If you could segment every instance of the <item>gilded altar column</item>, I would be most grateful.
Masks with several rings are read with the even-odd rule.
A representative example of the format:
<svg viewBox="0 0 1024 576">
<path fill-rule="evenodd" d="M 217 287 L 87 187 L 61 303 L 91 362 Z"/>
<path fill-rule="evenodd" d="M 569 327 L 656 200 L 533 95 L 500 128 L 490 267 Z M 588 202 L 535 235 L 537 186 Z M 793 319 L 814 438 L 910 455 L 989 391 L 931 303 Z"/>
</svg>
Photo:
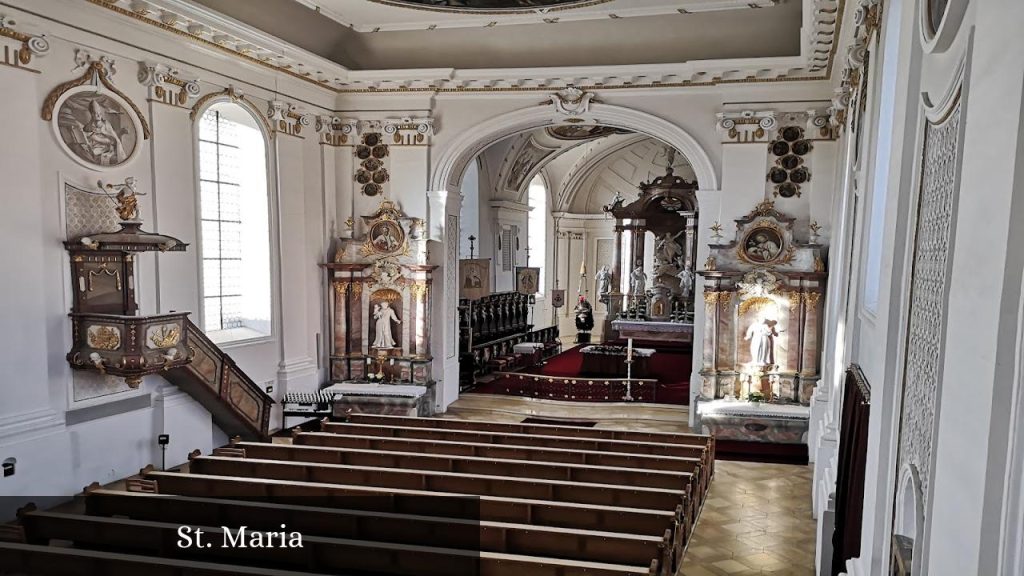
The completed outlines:
<svg viewBox="0 0 1024 576">
<path fill-rule="evenodd" d="M 705 324 L 702 355 L 702 372 L 706 374 L 702 383 L 701 396 L 707 399 L 712 399 L 716 397 L 717 380 L 716 369 L 717 360 L 718 320 L 718 299 L 721 293 L 716 290 L 714 286 L 705 285 L 704 290 L 705 316 Z"/>
<path fill-rule="evenodd" d="M 801 352 L 802 356 L 802 369 L 799 376 L 809 378 L 805 383 L 802 377 L 798 400 L 802 403 L 808 403 L 813 392 L 813 387 L 819 372 L 819 344 L 818 331 L 821 301 L 821 292 L 814 291 L 805 293 L 803 336 Z"/>
<path fill-rule="evenodd" d="M 333 356 L 346 356 L 350 353 L 347 348 L 349 340 L 347 336 L 348 312 L 347 299 L 350 286 L 350 282 L 336 277 L 332 282 L 334 295 Z M 341 380 L 349 378 L 347 360 L 336 364 L 332 361 L 331 372 L 331 380 Z"/>
</svg>

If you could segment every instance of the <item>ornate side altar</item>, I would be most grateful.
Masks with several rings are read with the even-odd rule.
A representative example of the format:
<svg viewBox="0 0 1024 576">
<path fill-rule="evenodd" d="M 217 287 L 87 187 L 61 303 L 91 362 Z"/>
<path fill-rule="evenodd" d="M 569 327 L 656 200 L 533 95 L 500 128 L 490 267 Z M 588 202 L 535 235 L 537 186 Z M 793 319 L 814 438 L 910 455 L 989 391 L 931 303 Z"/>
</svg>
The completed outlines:
<svg viewBox="0 0 1024 576">
<path fill-rule="evenodd" d="M 332 288 L 331 294 L 332 328 L 331 380 L 353 410 L 361 411 L 386 412 L 387 398 L 401 398 L 401 404 L 411 403 L 424 416 L 433 410 L 432 394 L 430 319 L 433 266 L 426 263 L 428 243 L 422 219 L 405 216 L 394 202 L 384 200 L 374 214 L 362 217 L 364 234 L 357 238 L 336 240 L 332 262 L 322 264 Z M 401 389 L 390 386 L 401 384 Z"/>
<path fill-rule="evenodd" d="M 757 428 L 758 434 L 746 434 L 747 439 L 775 442 L 800 442 L 806 427 L 807 409 L 814 386 L 819 378 L 822 297 L 826 279 L 823 246 L 811 242 L 803 243 L 794 238 L 793 227 L 795 219 L 776 210 L 772 201 L 764 201 L 745 217 L 736 219 L 736 239 L 726 244 L 711 245 L 704 271 L 699 272 L 704 284 L 705 325 L 698 413 L 704 427 L 716 433 L 728 434 L 727 429 L 715 430 L 715 426 Z M 794 409 L 780 411 L 761 406 L 761 402 L 791 405 Z M 750 427 L 750 418 L 759 421 L 759 426 Z"/>
</svg>

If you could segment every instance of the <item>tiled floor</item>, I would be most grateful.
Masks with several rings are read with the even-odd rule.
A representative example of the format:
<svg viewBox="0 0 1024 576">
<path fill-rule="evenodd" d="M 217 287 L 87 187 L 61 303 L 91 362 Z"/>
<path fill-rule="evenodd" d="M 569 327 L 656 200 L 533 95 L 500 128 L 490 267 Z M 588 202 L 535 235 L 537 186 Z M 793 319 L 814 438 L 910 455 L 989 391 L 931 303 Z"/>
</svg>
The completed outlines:
<svg viewBox="0 0 1024 576">
<path fill-rule="evenodd" d="M 716 461 L 716 474 L 678 576 L 738 576 L 761 575 L 814 576 L 815 523 L 811 516 L 811 496 L 812 468 L 805 466 Z M 597 427 L 628 429 L 688 432 L 686 407 L 652 405 L 598 404 L 548 401 L 502 396 L 465 394 L 451 406 L 446 417 L 517 422 L 528 416 L 598 421 Z"/>
<path fill-rule="evenodd" d="M 812 518 L 810 491 L 813 470 L 807 466 L 717 461 L 714 479 L 681 569 L 681 576 L 728 576 L 773 575 L 814 576 L 815 524 Z"/>
</svg>

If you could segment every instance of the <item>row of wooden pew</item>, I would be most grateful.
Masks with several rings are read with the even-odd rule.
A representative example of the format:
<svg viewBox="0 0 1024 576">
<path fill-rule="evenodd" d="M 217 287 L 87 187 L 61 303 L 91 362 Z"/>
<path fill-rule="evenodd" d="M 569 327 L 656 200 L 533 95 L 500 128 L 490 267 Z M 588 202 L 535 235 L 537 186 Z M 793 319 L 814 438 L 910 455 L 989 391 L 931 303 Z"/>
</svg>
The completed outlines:
<svg viewBox="0 0 1024 576">
<path fill-rule="evenodd" d="M 79 575 L 175 575 L 268 574 L 562 576 L 675 576 L 714 472 L 714 441 L 708 436 L 556 426 L 353 414 L 346 422 L 321 422 L 321 432 L 295 432 L 290 443 L 233 442 L 205 456 L 195 451 L 181 471 L 162 472 L 146 467 L 121 490 L 88 487 L 80 510 L 43 512 L 28 506 L 19 513 L 19 521 L 0 533 L 0 574 Z M 242 525 L 252 532 L 301 532 L 302 548 L 220 547 Z M 210 548 L 180 547 L 182 526 L 202 529 Z"/>
</svg>

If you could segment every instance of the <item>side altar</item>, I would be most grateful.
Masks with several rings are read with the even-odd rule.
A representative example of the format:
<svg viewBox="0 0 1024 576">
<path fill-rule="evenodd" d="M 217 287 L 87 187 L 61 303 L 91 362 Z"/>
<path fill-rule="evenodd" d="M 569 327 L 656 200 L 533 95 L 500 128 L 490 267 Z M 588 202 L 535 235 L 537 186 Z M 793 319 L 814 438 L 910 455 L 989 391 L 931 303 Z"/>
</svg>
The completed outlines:
<svg viewBox="0 0 1024 576">
<path fill-rule="evenodd" d="M 746 216 L 736 220 L 736 237 L 726 244 L 712 244 L 703 271 L 705 320 L 700 389 L 696 408 L 698 421 L 705 430 L 726 439 L 795 444 L 805 441 L 812 391 L 820 377 L 819 370 L 823 293 L 826 282 L 825 247 L 816 243 L 816 225 L 812 225 L 807 243 L 794 238 L 795 219 L 777 210 L 772 201 L 761 202 Z"/>
<path fill-rule="evenodd" d="M 406 216 L 393 201 L 383 201 L 374 214 L 361 217 L 361 235 L 353 238 L 340 238 L 335 241 L 332 261 L 321 264 L 328 275 L 332 332 L 332 350 L 330 360 L 330 375 L 336 416 L 340 405 L 345 405 L 345 412 L 433 414 L 435 384 L 431 372 L 430 316 L 434 265 L 427 265 L 428 241 L 422 219 Z"/>
</svg>

